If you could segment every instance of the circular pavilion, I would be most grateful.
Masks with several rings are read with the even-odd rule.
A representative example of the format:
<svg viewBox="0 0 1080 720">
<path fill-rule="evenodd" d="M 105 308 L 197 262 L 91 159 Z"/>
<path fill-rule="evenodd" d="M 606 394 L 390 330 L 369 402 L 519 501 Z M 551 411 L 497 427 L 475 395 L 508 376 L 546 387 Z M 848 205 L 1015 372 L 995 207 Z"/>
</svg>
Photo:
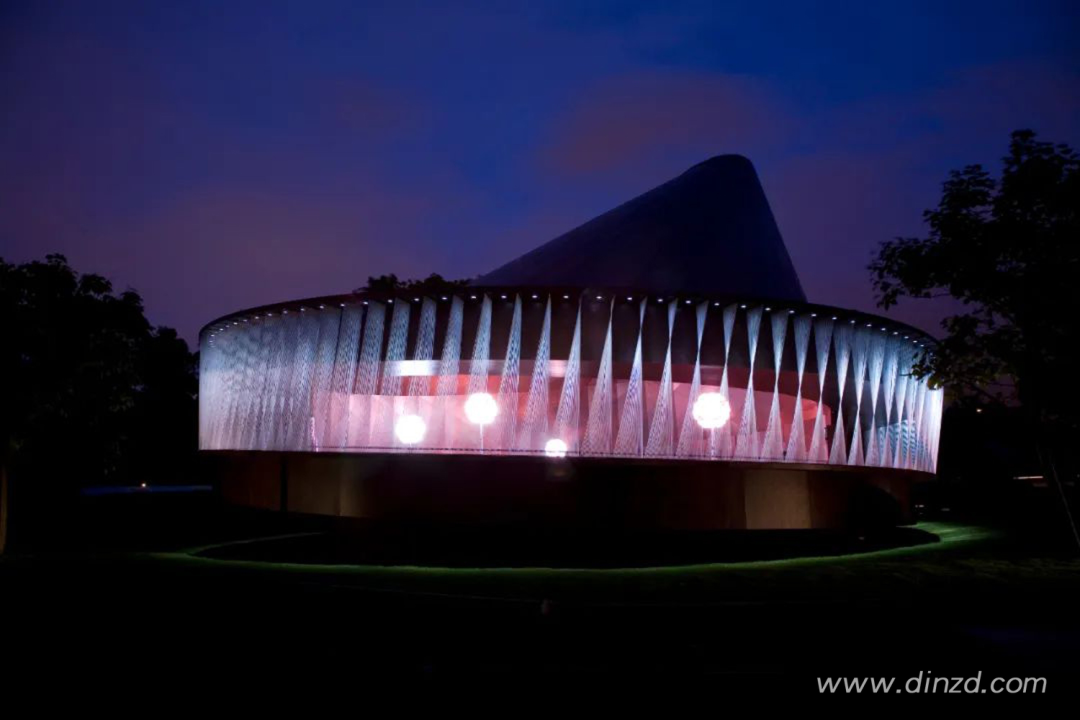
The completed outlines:
<svg viewBox="0 0 1080 720">
<path fill-rule="evenodd" d="M 656 530 L 834 528 L 905 522 L 910 484 L 934 472 L 943 392 L 912 374 L 912 366 L 933 342 L 917 330 L 879 317 L 807 303 L 753 167 L 740 156 L 719 156 L 462 287 L 334 295 L 250 309 L 212 321 L 200 334 L 200 444 L 228 500 L 257 507 L 384 521 L 475 523 Z"/>
</svg>

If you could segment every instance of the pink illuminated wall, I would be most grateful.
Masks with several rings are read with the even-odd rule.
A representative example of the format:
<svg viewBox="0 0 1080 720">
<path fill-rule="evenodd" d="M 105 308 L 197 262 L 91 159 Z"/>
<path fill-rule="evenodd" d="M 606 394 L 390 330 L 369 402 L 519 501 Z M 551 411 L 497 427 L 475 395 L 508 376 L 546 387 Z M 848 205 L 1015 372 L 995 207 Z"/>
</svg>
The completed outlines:
<svg viewBox="0 0 1080 720">
<path fill-rule="evenodd" d="M 934 471 L 943 393 L 910 373 L 924 341 L 900 327 L 793 306 L 648 297 L 638 294 L 477 291 L 426 298 L 349 296 L 248 313 L 211 324 L 201 336 L 200 441 L 202 449 L 379 452 L 452 452 L 720 459 L 867 465 Z"/>
</svg>

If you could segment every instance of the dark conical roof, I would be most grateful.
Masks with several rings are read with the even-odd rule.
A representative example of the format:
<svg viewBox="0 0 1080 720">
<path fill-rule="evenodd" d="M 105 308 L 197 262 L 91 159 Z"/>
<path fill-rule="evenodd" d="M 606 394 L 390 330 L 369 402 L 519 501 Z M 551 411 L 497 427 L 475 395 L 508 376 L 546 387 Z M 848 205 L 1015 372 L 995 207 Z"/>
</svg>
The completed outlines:
<svg viewBox="0 0 1080 720">
<path fill-rule="evenodd" d="M 653 293 L 716 293 L 805 302 L 806 298 L 751 161 L 739 155 L 721 155 L 696 165 L 677 177 L 617 207 L 477 279 L 481 285 L 567 286 L 632 288 Z"/>
</svg>

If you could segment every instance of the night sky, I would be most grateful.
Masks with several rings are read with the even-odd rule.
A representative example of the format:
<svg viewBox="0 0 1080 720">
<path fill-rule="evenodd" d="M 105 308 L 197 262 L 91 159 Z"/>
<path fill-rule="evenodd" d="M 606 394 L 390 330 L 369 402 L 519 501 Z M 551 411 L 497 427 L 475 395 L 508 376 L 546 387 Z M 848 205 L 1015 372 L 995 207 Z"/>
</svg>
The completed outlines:
<svg viewBox="0 0 1080 720">
<path fill-rule="evenodd" d="M 143 294 L 151 321 L 176 327 L 191 341 L 201 325 L 227 312 L 264 303 L 351 290 L 376 274 L 474 276 L 490 269 L 716 154 L 735 151 L 753 159 L 810 300 L 872 311 L 867 263 L 879 240 L 921 232 L 921 211 L 936 203 L 946 171 L 976 161 L 997 168 L 1011 130 L 1029 126 L 1045 138 L 1080 145 L 1080 3 L 1072 2 L 616 2 L 370 3 L 351 1 L 8 2 L 0 6 L 0 257 L 17 262 L 64 252 L 77 269 L 101 273 Z M 934 311 L 902 306 L 892 315 L 934 330 Z"/>
</svg>

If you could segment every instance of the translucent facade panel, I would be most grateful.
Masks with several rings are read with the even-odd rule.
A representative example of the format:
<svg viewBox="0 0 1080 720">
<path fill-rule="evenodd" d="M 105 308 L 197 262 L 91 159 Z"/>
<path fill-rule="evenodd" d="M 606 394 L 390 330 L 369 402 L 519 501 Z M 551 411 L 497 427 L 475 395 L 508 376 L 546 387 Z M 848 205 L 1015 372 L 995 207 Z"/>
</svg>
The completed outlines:
<svg viewBox="0 0 1080 720">
<path fill-rule="evenodd" d="M 209 450 L 538 454 L 848 464 L 935 471 L 943 392 L 910 372 L 925 349 L 925 338 L 895 325 L 841 317 L 820 317 L 808 307 L 604 294 L 476 291 L 463 294 L 418 298 L 350 298 L 240 315 L 207 326 L 200 339 L 200 447 Z"/>
</svg>

